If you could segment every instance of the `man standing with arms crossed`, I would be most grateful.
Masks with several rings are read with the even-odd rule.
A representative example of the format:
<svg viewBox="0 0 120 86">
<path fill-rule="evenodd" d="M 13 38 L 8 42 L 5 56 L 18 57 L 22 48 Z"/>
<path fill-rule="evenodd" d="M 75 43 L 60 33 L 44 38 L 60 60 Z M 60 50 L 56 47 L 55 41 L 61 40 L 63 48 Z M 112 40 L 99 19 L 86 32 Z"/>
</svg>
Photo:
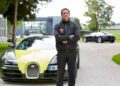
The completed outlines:
<svg viewBox="0 0 120 86">
<path fill-rule="evenodd" d="M 63 86 L 63 83 L 64 75 L 66 62 L 68 64 L 68 68 L 69 80 L 69 86 L 75 86 L 75 81 L 76 75 L 75 77 L 76 73 L 75 75 L 76 71 L 75 73 L 76 67 L 76 59 L 77 51 L 76 53 L 77 46 L 77 42 L 80 38 L 80 30 L 78 26 L 76 25 L 78 24 L 76 24 L 71 21 L 70 20 L 70 10 L 66 8 L 63 8 L 61 11 L 61 15 L 62 19 L 60 23 L 55 25 L 54 32 L 55 37 L 56 41 L 56 48 L 58 53 L 57 54 L 58 71 L 57 74 L 57 86 Z"/>
</svg>

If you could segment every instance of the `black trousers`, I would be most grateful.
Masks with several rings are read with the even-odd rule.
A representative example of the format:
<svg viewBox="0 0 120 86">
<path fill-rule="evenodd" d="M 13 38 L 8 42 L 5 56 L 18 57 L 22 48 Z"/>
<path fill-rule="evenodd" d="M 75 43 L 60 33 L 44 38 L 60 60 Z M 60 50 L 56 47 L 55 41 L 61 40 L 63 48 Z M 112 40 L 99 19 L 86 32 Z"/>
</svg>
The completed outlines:
<svg viewBox="0 0 120 86">
<path fill-rule="evenodd" d="M 76 56 L 77 52 L 76 54 L 76 49 L 67 49 L 69 50 L 59 51 L 58 50 L 57 59 L 58 65 L 57 80 L 57 86 L 63 86 L 63 82 L 65 70 L 65 66 L 67 62 L 68 66 L 68 71 L 69 77 L 69 81 L 68 85 L 71 86 L 75 86 L 75 82 L 76 74 L 75 75 L 76 71 Z"/>
</svg>

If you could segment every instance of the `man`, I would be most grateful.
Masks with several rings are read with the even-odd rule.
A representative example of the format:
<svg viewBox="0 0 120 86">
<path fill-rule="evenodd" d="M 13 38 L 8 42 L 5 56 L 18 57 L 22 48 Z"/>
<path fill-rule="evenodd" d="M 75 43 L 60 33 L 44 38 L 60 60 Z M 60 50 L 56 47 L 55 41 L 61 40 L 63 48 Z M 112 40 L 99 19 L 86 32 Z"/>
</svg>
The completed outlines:
<svg viewBox="0 0 120 86">
<path fill-rule="evenodd" d="M 54 33 L 56 40 L 56 48 L 58 52 L 57 57 L 58 66 L 57 79 L 57 86 L 63 86 L 63 83 L 64 75 L 66 62 L 68 64 L 68 68 L 69 80 L 69 86 L 75 86 L 75 78 L 76 78 L 75 74 L 76 64 L 75 66 L 76 62 L 76 54 L 77 42 L 80 38 L 80 33 L 79 29 L 80 30 L 76 24 L 71 21 L 70 20 L 70 13 L 69 9 L 65 8 L 61 10 L 61 15 L 62 19 L 60 23 L 58 25 L 57 23 L 54 29 Z"/>
</svg>

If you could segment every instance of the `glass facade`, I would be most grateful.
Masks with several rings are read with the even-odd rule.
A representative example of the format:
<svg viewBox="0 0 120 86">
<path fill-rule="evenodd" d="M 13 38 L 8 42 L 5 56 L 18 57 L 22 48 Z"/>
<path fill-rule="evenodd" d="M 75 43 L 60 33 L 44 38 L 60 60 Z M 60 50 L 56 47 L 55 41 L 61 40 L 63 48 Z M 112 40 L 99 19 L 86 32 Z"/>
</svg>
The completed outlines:
<svg viewBox="0 0 120 86">
<path fill-rule="evenodd" d="M 32 21 L 28 22 L 24 22 L 25 27 L 24 25 L 25 33 L 25 34 L 30 33 L 28 34 L 33 34 L 46 33 L 46 21 Z"/>
<path fill-rule="evenodd" d="M 0 18 L 0 42 L 7 42 L 7 19 Z"/>
</svg>

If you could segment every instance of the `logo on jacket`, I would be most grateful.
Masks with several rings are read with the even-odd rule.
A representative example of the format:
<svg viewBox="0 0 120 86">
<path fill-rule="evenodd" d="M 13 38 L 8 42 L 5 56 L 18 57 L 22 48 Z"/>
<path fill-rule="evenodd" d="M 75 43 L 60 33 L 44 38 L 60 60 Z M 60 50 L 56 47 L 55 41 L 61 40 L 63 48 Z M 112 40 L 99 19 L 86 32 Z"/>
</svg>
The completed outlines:
<svg viewBox="0 0 120 86">
<path fill-rule="evenodd" d="M 60 33 L 64 33 L 64 29 L 62 28 L 60 28 Z"/>
</svg>

